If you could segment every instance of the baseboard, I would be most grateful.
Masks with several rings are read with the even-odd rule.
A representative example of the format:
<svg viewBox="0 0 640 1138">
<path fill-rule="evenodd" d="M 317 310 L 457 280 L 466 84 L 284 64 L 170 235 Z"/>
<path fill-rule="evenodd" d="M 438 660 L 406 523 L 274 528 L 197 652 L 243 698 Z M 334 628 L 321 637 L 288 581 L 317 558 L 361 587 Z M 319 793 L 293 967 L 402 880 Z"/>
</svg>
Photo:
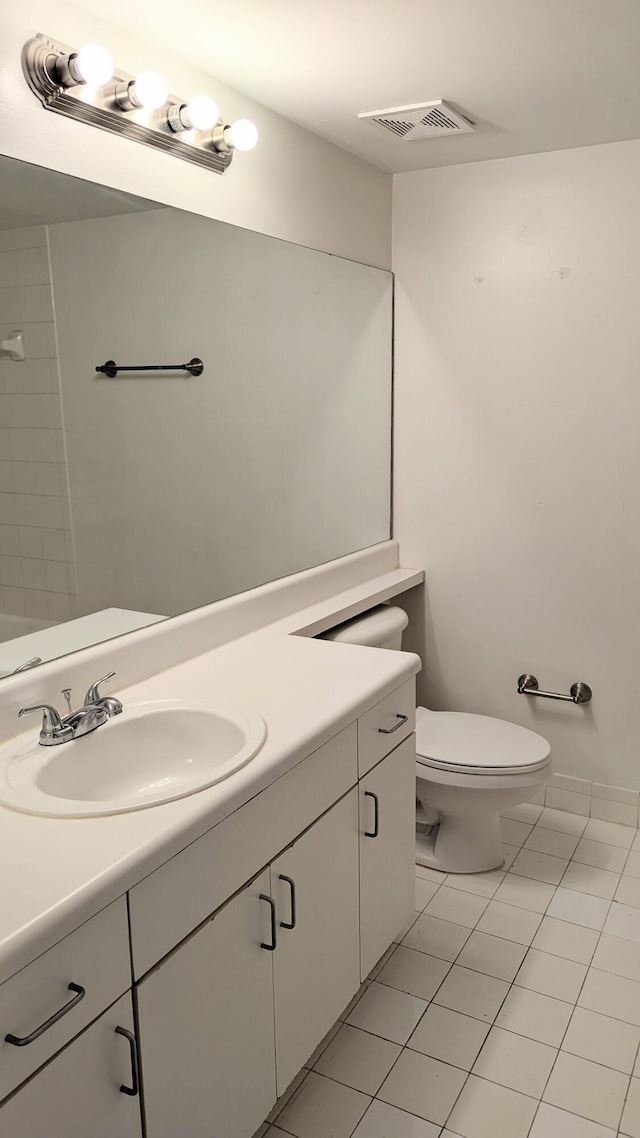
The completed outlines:
<svg viewBox="0 0 640 1138">
<path fill-rule="evenodd" d="M 553 774 L 543 791 L 532 800 L 536 804 L 569 812 L 579 815 L 616 823 L 636 828 L 639 824 L 640 792 L 561 774 Z"/>
</svg>

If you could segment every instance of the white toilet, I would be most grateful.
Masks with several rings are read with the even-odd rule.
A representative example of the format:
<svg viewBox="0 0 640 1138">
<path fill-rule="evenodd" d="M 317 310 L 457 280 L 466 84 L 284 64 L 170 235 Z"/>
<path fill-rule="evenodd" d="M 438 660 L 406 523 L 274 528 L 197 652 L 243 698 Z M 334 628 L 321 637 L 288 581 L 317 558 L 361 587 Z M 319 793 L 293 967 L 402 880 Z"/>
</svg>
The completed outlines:
<svg viewBox="0 0 640 1138">
<path fill-rule="evenodd" d="M 416 862 L 445 872 L 470 873 L 489 870 L 503 864 L 499 822 L 499 812 L 528 800 L 543 788 L 551 773 L 550 745 L 543 737 L 516 724 L 482 715 L 454 712 L 434 712 L 419 706 L 416 715 L 417 832 L 416 841 Z M 382 605 L 323 634 L 321 638 L 400 651 L 408 618 L 402 609 Z"/>
</svg>

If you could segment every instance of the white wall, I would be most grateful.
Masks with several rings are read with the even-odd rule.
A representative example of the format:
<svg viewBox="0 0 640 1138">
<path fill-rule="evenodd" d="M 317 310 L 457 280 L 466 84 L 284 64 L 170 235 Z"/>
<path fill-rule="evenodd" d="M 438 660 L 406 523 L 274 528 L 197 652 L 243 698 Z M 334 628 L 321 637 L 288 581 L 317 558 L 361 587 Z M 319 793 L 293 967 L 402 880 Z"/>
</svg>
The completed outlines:
<svg viewBox="0 0 640 1138">
<path fill-rule="evenodd" d="M 396 414 L 395 535 L 400 541 L 403 564 L 427 568 L 427 611 L 414 610 L 418 628 L 412 645 L 426 654 L 420 697 L 433 707 L 485 712 L 533 726 L 550 739 L 561 772 L 640 789 L 640 754 L 637 665 L 640 652 L 640 221 L 640 141 L 399 175 L 394 181 L 394 268 L 396 272 Z M 585 709 L 516 695 L 517 676 L 533 672 L 543 687 L 566 692 L 573 681 L 584 680 L 594 688 L 593 702 Z"/>
<path fill-rule="evenodd" d="M 172 615 L 344 555 L 389 538 L 390 499 L 392 278 L 389 273 L 179 211 L 161 210 L 50 226 L 52 277 L 57 321 L 80 614 L 114 606 Z M 123 375 L 111 380 L 95 376 L 95 366 L 110 358 L 122 363 L 179 361 L 201 356 L 206 367 L 202 377 Z"/>
<path fill-rule="evenodd" d="M 25 0 L 0 6 L 0 152 L 261 232 L 386 268 L 390 265 L 391 176 L 326 141 L 184 63 L 63 1 Z M 255 152 L 236 155 L 231 169 L 222 177 L 143 146 L 45 111 L 27 86 L 20 65 L 23 44 L 38 31 L 74 46 L 97 40 L 109 47 L 118 66 L 131 74 L 150 67 L 165 73 L 171 91 L 184 98 L 200 91 L 214 95 L 228 121 L 241 116 L 254 118 L 262 134 Z"/>
</svg>

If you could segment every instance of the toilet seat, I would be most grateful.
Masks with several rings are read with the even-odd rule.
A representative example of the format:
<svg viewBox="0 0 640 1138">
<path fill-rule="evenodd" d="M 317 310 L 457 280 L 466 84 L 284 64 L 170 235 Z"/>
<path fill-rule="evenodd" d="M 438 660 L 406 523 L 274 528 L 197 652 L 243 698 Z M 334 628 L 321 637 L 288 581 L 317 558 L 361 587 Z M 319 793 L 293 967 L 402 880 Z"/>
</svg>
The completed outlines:
<svg viewBox="0 0 640 1138">
<path fill-rule="evenodd" d="M 550 760 L 550 746 L 546 739 L 526 728 L 496 718 L 468 713 L 448 712 L 434 712 L 420 706 L 416 712 L 416 759 L 418 766 L 461 774 L 504 776 L 536 771 L 546 766 Z"/>
</svg>

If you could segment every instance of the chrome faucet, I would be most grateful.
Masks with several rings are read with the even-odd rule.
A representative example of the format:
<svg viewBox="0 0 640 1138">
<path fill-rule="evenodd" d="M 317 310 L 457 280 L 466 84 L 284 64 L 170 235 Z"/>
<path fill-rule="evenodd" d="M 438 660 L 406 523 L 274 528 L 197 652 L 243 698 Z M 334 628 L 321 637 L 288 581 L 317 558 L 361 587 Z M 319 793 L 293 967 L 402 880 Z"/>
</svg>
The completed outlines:
<svg viewBox="0 0 640 1138">
<path fill-rule="evenodd" d="M 42 726 L 39 736 L 39 745 L 48 746 L 56 745 L 80 738 L 101 726 L 110 718 L 121 713 L 123 709 L 122 703 L 114 697 L 102 697 L 99 692 L 99 685 L 115 676 L 115 672 L 112 672 L 91 685 L 86 694 L 82 707 L 73 712 L 71 704 L 71 689 L 62 689 L 67 703 L 68 711 L 67 716 L 61 716 L 54 706 L 46 704 L 23 708 L 18 712 L 19 716 L 39 711 L 43 712 Z"/>
</svg>

